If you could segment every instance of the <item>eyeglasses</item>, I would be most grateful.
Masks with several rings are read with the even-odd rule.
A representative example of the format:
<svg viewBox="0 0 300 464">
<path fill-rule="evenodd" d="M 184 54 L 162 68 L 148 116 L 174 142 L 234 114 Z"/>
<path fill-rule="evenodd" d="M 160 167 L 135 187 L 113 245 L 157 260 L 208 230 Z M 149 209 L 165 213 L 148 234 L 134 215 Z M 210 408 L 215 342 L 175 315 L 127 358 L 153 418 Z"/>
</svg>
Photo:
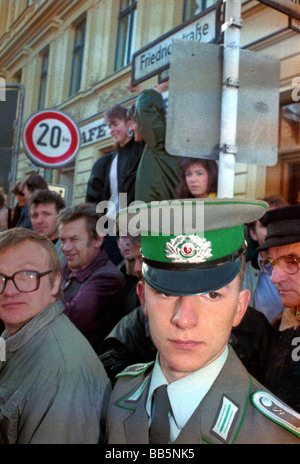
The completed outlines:
<svg viewBox="0 0 300 464">
<path fill-rule="evenodd" d="M 278 265 L 283 272 L 289 275 L 297 274 L 295 273 L 299 272 L 299 266 L 300 258 L 296 258 L 289 256 L 282 256 L 275 260 L 271 258 L 267 258 L 260 260 L 260 265 L 263 270 L 267 275 L 271 275 L 276 264 L 277 265 Z"/>
<path fill-rule="evenodd" d="M 1 295 L 4 291 L 8 280 L 12 280 L 16 288 L 20 292 L 27 293 L 36 291 L 39 287 L 41 278 L 51 273 L 51 270 L 41 273 L 31 270 L 22 270 L 15 273 L 11 276 L 7 276 L 3 274 L 0 274 L 0 293 Z"/>
</svg>

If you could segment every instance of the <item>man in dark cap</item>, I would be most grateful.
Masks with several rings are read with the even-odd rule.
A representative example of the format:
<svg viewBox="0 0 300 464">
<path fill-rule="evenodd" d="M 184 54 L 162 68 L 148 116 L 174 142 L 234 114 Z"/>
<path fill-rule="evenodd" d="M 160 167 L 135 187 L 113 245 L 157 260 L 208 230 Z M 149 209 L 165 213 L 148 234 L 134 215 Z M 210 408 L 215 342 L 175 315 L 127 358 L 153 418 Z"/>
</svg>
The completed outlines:
<svg viewBox="0 0 300 464">
<path fill-rule="evenodd" d="M 134 232 L 133 224 L 140 224 L 143 277 L 137 288 L 142 307 L 149 320 L 149 328 L 158 352 L 155 362 L 130 366 L 120 373 L 111 399 L 107 433 L 108 443 L 131 444 L 149 443 L 153 444 L 242 443 L 299 443 L 300 431 L 300 416 L 272 395 L 248 373 L 228 343 L 232 327 L 239 324 L 247 308 L 251 292 L 242 289 L 244 260 L 246 248 L 243 224 L 251 222 L 263 216 L 267 208 L 266 202 L 239 200 L 194 200 L 165 201 L 163 207 L 157 202 L 141 207 L 138 212 L 133 207 L 119 213 L 119 230 L 127 223 L 129 232 Z"/>
<path fill-rule="evenodd" d="M 274 209 L 267 212 L 262 219 L 262 223 L 267 229 L 265 240 L 258 250 L 267 252 L 267 257 L 261 260 L 261 265 L 264 271 L 271 276 L 271 280 L 276 286 L 282 302 L 285 308 L 275 326 L 273 341 L 269 351 L 269 357 L 265 373 L 264 384 L 281 399 L 298 412 L 300 412 L 300 349 L 300 307 L 300 205 Z"/>
</svg>

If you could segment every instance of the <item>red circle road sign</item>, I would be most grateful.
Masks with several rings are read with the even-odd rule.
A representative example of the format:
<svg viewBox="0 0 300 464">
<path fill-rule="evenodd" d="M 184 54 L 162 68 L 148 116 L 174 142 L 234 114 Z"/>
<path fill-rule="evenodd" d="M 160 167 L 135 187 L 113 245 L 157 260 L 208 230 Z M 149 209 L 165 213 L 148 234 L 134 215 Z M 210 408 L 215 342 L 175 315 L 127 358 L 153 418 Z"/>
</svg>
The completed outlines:
<svg viewBox="0 0 300 464">
<path fill-rule="evenodd" d="M 78 127 L 70 117 L 62 112 L 54 110 L 45 110 L 31 115 L 24 125 L 23 136 L 23 143 L 26 154 L 35 164 L 45 167 L 55 168 L 63 166 L 71 162 L 76 155 L 80 147 L 80 133 Z"/>
</svg>

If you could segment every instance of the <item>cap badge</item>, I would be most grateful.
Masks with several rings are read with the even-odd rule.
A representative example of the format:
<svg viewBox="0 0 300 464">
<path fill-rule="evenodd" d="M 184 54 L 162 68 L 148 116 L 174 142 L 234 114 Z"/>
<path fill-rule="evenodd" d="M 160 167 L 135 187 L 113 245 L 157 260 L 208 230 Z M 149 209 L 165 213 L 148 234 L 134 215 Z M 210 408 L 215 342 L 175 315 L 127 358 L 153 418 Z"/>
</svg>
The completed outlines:
<svg viewBox="0 0 300 464">
<path fill-rule="evenodd" d="M 166 243 L 165 256 L 173 262 L 181 263 L 185 262 L 194 263 L 199 263 L 204 262 L 208 259 L 212 257 L 211 242 L 206 240 L 205 238 L 202 238 L 195 235 L 179 235 Z"/>
</svg>

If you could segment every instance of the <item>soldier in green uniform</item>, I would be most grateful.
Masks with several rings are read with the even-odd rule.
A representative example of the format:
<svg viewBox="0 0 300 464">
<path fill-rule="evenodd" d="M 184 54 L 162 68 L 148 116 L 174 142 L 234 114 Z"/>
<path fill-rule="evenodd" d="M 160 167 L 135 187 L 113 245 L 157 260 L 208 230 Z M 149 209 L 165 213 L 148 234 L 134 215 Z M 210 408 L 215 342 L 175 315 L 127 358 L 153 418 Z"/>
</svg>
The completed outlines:
<svg viewBox="0 0 300 464">
<path fill-rule="evenodd" d="M 158 351 L 156 362 L 131 366 L 120 373 L 112 395 L 107 428 L 107 442 L 111 444 L 182 444 L 221 443 L 251 444 L 300 443 L 300 415 L 274 396 L 248 373 L 228 344 L 228 340 L 232 327 L 238 325 L 246 311 L 250 297 L 249 290 L 242 290 L 243 272 L 246 248 L 243 224 L 259 219 L 265 213 L 267 206 L 266 202 L 231 199 L 208 199 L 204 200 L 179 200 L 171 202 L 153 203 L 139 208 L 133 207 L 119 213 L 119 225 L 121 230 L 127 225 L 131 234 L 137 223 L 142 237 L 141 248 L 143 263 L 143 280 L 138 283 L 137 290 L 144 312 L 148 316 L 151 335 Z"/>
</svg>

